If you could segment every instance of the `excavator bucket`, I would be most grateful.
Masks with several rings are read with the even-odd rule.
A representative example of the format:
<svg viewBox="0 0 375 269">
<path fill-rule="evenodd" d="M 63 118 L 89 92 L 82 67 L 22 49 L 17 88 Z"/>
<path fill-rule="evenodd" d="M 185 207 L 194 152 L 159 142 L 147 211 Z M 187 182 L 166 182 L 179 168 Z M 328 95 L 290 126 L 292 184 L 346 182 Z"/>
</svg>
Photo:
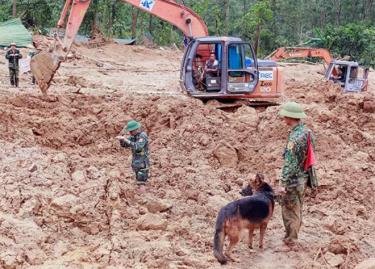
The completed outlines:
<svg viewBox="0 0 375 269">
<path fill-rule="evenodd" d="M 32 73 L 35 78 L 37 82 L 39 87 L 43 94 L 47 94 L 47 91 L 58 68 L 59 68 L 61 61 L 57 60 L 55 56 L 51 53 L 47 52 L 40 52 L 31 59 L 30 66 Z"/>
</svg>

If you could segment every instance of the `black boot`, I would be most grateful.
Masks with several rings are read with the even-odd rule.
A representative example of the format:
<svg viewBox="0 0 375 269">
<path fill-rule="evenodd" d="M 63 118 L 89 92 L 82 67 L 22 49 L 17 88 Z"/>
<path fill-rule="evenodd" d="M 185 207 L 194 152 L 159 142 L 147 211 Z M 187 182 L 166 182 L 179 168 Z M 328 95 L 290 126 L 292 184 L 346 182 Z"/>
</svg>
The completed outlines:
<svg viewBox="0 0 375 269">
<path fill-rule="evenodd" d="M 19 83 L 19 79 L 17 78 L 15 78 L 15 87 L 18 87 Z"/>
</svg>

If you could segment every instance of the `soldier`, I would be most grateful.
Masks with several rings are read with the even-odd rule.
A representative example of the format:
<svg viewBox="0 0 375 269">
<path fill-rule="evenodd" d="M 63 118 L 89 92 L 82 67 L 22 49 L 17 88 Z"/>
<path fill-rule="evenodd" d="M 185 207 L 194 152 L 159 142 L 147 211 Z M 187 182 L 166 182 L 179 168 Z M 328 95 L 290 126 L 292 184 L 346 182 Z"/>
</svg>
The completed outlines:
<svg viewBox="0 0 375 269">
<path fill-rule="evenodd" d="M 135 174 L 138 185 L 143 185 L 147 182 L 149 170 L 149 159 L 148 138 L 147 134 L 141 130 L 141 124 L 134 120 L 132 120 L 127 123 L 126 127 L 124 127 L 124 131 L 129 132 L 130 136 L 128 139 L 123 136 L 118 136 L 117 139 L 119 140 L 122 147 L 127 147 L 132 149 L 132 168 Z M 144 187 L 139 188 L 143 191 Z"/>
<path fill-rule="evenodd" d="M 305 161 L 307 157 L 307 152 L 310 145 L 314 146 L 314 138 L 312 132 L 304 124 L 301 120 L 307 116 L 300 105 L 294 102 L 287 102 L 282 108 L 279 114 L 282 116 L 286 124 L 291 127 L 286 146 L 283 155 L 284 159 L 284 163 L 282 171 L 282 176 L 280 180 L 281 186 L 278 190 L 279 195 L 281 196 L 282 216 L 286 232 L 284 239 L 284 242 L 290 249 L 296 246 L 298 235 L 302 222 L 302 210 L 304 193 L 309 175 L 306 169 Z"/>
<path fill-rule="evenodd" d="M 8 50 L 6 54 L 6 58 L 9 62 L 8 68 L 9 66 L 10 81 L 12 86 L 18 87 L 19 77 L 18 79 L 19 69 L 19 59 L 23 58 L 22 57 L 22 55 L 19 50 L 16 49 L 16 42 L 15 44 L 14 42 L 10 44 L 10 49 Z"/>
</svg>

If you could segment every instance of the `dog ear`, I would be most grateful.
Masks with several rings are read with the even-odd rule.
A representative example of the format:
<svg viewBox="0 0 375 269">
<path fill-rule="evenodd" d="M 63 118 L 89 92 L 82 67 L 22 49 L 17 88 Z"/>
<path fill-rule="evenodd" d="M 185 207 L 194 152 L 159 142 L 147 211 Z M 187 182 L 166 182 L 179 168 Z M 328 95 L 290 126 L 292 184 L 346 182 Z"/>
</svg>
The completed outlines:
<svg viewBox="0 0 375 269">
<path fill-rule="evenodd" d="M 256 175 L 255 181 L 256 179 L 257 184 L 261 184 L 264 180 L 264 176 L 262 174 L 258 173 Z"/>
</svg>

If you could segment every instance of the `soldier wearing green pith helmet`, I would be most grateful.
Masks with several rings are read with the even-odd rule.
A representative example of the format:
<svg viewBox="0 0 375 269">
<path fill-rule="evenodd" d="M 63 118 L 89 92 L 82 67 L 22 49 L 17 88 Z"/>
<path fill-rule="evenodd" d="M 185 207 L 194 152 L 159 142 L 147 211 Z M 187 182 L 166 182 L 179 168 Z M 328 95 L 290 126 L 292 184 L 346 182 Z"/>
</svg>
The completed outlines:
<svg viewBox="0 0 375 269">
<path fill-rule="evenodd" d="M 284 160 L 278 193 L 281 197 L 282 212 L 282 216 L 286 232 L 284 239 L 284 242 L 288 248 L 295 247 L 297 242 L 299 230 L 302 224 L 302 214 L 303 198 L 306 186 L 308 175 L 304 168 L 304 163 L 307 155 L 308 139 L 314 147 L 314 137 L 311 130 L 309 130 L 301 120 L 306 117 L 306 115 L 301 105 L 295 102 L 288 102 L 282 106 L 279 115 L 282 116 L 286 124 L 291 128 L 284 151 L 283 156 Z"/>
<path fill-rule="evenodd" d="M 141 124 L 134 120 L 130 120 L 124 128 L 124 131 L 128 132 L 130 135 L 127 139 L 123 136 L 119 136 L 117 137 L 122 147 L 131 148 L 132 152 L 132 168 L 135 174 L 138 185 L 143 185 L 147 182 L 149 174 L 149 165 L 150 167 L 149 158 L 148 137 L 145 132 L 141 130 Z"/>
</svg>

